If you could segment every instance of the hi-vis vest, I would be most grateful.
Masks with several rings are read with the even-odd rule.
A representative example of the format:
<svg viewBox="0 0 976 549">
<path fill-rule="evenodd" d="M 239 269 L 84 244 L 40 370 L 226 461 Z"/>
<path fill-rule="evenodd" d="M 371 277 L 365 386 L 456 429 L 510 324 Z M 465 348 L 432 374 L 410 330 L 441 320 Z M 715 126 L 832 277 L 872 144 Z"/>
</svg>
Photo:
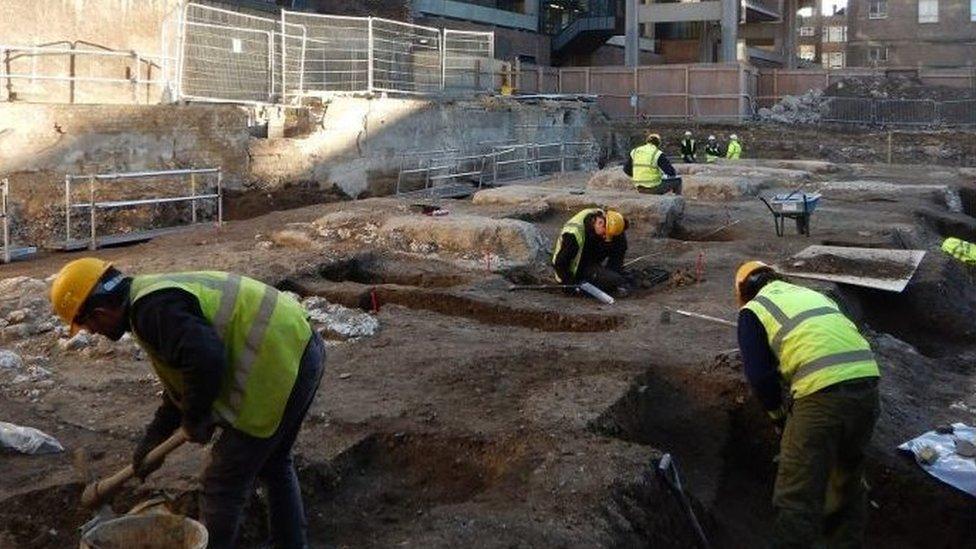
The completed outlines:
<svg viewBox="0 0 976 549">
<path fill-rule="evenodd" d="M 662 153 L 655 145 L 648 143 L 644 145 L 636 148 L 631 151 L 631 157 L 633 165 L 633 174 L 632 179 L 636 187 L 655 188 L 661 184 L 663 175 L 657 164 L 658 160 Z"/>
<path fill-rule="evenodd" d="M 818 292 L 781 281 L 774 281 L 762 288 L 756 297 L 744 306 L 754 312 L 766 330 L 770 347 L 779 361 L 779 371 L 784 382 L 789 385 L 794 399 L 807 396 L 836 383 L 859 378 L 880 376 L 879 369 L 868 343 L 860 334 L 856 326 L 842 313 L 834 302 Z"/>
<path fill-rule="evenodd" d="M 968 265 L 976 266 L 976 244 L 971 243 L 954 237 L 950 237 L 945 239 L 942 244 L 941 249 L 950 255 Z"/>
<path fill-rule="evenodd" d="M 573 236 L 577 244 L 578 249 L 570 265 L 570 272 L 571 276 L 575 277 L 581 260 L 586 237 L 585 220 L 588 215 L 595 214 L 604 214 L 603 210 L 596 208 L 589 208 L 581 211 L 574 215 L 564 226 L 560 232 L 552 257 L 552 263 L 554 264 L 561 250 L 563 235 L 568 234 Z M 557 280 L 561 283 L 568 283 L 569 281 L 560 280 L 557 272 Z"/>
<path fill-rule="evenodd" d="M 216 416 L 238 430 L 258 438 L 269 438 L 278 427 L 295 381 L 301 359 L 312 332 L 303 307 L 295 300 L 272 287 L 247 277 L 221 272 L 189 272 L 181 273 L 135 276 L 132 280 L 129 300 L 133 303 L 153 292 L 164 289 L 181 289 L 196 297 L 204 316 L 213 326 L 224 345 L 227 360 L 220 391 L 213 407 Z M 183 381 L 181 373 L 147 350 L 155 371 L 172 399 L 179 404 L 183 394 Z"/>
<path fill-rule="evenodd" d="M 721 155 L 719 150 L 718 145 L 713 142 L 709 142 L 705 148 L 706 158 L 706 162 L 715 162 Z"/>
<path fill-rule="evenodd" d="M 734 140 L 729 142 L 726 153 L 726 159 L 739 159 L 741 155 L 742 151 L 741 144 L 736 140 Z"/>
</svg>

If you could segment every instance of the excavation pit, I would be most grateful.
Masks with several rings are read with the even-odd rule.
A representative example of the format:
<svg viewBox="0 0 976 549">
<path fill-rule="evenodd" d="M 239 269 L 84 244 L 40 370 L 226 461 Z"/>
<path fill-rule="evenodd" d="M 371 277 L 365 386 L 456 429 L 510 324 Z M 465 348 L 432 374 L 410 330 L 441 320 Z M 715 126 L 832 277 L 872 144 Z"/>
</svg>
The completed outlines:
<svg viewBox="0 0 976 549">
<path fill-rule="evenodd" d="M 324 279 L 335 282 L 352 282 L 371 285 L 380 284 L 391 284 L 429 288 L 458 286 L 469 283 L 473 277 L 469 274 L 461 272 L 444 263 L 432 260 L 418 261 L 393 260 L 372 254 L 364 254 L 322 265 L 317 272 Z"/>
<path fill-rule="evenodd" d="M 478 294 L 474 295 L 392 284 L 372 286 L 353 282 L 334 283 L 318 278 L 305 278 L 286 280 L 279 285 L 279 289 L 291 291 L 303 296 L 315 295 L 348 307 L 370 310 L 389 304 L 394 304 L 411 309 L 424 310 L 449 316 L 468 318 L 481 323 L 496 325 L 518 326 L 548 332 L 599 332 L 615 330 L 623 324 L 623 316 L 585 312 L 564 312 L 565 306 L 559 311 L 537 306 L 516 306 L 505 303 L 525 294 L 505 294 L 505 301 L 493 296 Z M 561 299 L 558 295 L 551 299 Z"/>
<path fill-rule="evenodd" d="M 423 528 L 429 514 L 439 507 L 455 506 L 484 499 L 492 490 L 515 491 L 541 460 L 529 451 L 523 439 L 496 440 L 473 437 L 405 433 L 391 434 L 384 433 L 369 436 L 342 453 L 325 465 L 305 467 L 300 475 L 309 510 L 310 530 L 317 539 L 338 546 L 391 546 L 406 532 Z"/>
</svg>

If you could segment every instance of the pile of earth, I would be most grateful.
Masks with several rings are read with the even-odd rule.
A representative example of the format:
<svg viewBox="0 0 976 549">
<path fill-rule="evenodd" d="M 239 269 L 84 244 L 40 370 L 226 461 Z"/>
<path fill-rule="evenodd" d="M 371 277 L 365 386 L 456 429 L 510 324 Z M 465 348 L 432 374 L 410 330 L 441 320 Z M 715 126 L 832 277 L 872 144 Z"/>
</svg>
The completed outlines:
<svg viewBox="0 0 976 549">
<path fill-rule="evenodd" d="M 970 89 L 926 84 L 916 77 L 904 75 L 889 75 L 887 76 L 866 76 L 846 78 L 832 84 L 824 91 L 824 95 L 830 97 L 918 100 L 935 100 L 940 101 L 970 99 L 974 97 L 974 92 Z"/>
</svg>

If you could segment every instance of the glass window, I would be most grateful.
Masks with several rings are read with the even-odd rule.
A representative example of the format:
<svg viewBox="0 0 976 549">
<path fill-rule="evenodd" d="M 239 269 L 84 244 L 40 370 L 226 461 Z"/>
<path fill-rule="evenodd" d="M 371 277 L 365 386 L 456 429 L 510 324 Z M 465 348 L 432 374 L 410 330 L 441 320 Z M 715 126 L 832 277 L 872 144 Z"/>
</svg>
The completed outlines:
<svg viewBox="0 0 976 549">
<path fill-rule="evenodd" d="M 887 61 L 888 56 L 888 52 L 887 47 L 873 47 L 868 50 L 868 55 L 869 61 L 876 63 L 881 62 Z"/>
<path fill-rule="evenodd" d="M 971 20 L 972 22 L 976 22 L 976 0 L 971 0 Z"/>
<path fill-rule="evenodd" d="M 814 36 L 815 31 L 814 27 L 810 27 L 806 26 L 804 27 L 800 27 L 799 31 L 799 35 L 802 36 Z M 976 2 L 976 0 L 973 0 L 973 2 Z"/>
<path fill-rule="evenodd" d="M 882 19 L 887 18 L 887 0 L 869 0 L 869 19 Z"/>
<path fill-rule="evenodd" d="M 938 23 L 938 0 L 919 0 L 918 5 L 918 23 Z"/>
<path fill-rule="evenodd" d="M 816 45 L 799 45 L 799 58 L 805 60 L 810 61 L 814 61 L 816 57 Z"/>
<path fill-rule="evenodd" d="M 828 55 L 829 64 L 828 68 L 835 69 L 843 68 L 844 66 L 845 54 L 842 52 L 833 52 Z"/>
</svg>

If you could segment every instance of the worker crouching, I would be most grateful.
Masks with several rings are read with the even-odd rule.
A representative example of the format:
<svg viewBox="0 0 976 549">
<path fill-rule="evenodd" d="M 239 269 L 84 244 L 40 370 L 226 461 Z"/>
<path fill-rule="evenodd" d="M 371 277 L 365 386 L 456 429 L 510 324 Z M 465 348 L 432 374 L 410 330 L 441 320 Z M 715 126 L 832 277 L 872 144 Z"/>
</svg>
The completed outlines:
<svg viewBox="0 0 976 549">
<path fill-rule="evenodd" d="M 670 192 L 681 195 L 682 189 L 682 180 L 677 174 L 675 169 L 661 149 L 661 138 L 659 134 L 653 133 L 647 136 L 646 143 L 632 150 L 624 168 L 625 173 L 630 175 L 637 191 L 644 194 L 651 194 L 662 195 Z"/>
<path fill-rule="evenodd" d="M 633 287 L 632 281 L 624 270 L 623 263 L 627 248 L 627 242 L 625 233 L 628 223 L 619 212 L 594 208 L 581 210 L 564 225 L 556 242 L 552 257 L 552 263 L 558 283 L 566 285 L 575 285 L 585 282 L 589 282 L 609 294 L 624 297 L 630 294 Z"/>
</svg>

